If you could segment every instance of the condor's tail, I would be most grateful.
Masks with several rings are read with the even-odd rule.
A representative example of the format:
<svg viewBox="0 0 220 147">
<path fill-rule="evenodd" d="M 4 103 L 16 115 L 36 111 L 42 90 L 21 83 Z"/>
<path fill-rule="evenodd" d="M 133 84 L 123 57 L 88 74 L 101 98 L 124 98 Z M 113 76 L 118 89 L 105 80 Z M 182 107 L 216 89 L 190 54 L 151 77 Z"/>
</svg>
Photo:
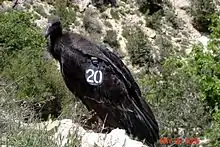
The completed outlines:
<svg viewBox="0 0 220 147">
<path fill-rule="evenodd" d="M 132 100 L 131 103 L 133 103 L 129 106 L 128 110 L 134 110 L 132 111 L 128 111 L 124 114 L 125 120 L 124 124 L 125 128 L 126 129 L 128 134 L 132 134 L 133 136 L 138 137 L 139 140 L 145 140 L 146 143 L 150 146 L 154 146 L 154 144 L 159 138 L 159 129 L 158 124 L 155 118 L 151 109 L 147 103 L 143 101 L 142 100 L 142 105 L 141 107 L 136 105 Z"/>
</svg>

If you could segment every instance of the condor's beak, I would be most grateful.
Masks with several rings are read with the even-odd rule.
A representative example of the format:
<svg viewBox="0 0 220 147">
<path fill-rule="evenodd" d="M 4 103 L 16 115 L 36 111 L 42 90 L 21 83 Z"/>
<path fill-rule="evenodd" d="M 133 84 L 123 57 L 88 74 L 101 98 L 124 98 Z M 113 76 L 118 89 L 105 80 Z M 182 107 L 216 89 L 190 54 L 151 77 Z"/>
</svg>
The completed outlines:
<svg viewBox="0 0 220 147">
<path fill-rule="evenodd" d="M 51 24 L 49 24 L 46 29 L 45 34 L 44 33 L 45 38 L 49 38 L 47 37 L 50 35 L 51 31 L 50 26 L 51 28 Z"/>
<path fill-rule="evenodd" d="M 49 34 L 47 31 L 44 35 L 45 38 L 48 38 Z"/>
</svg>

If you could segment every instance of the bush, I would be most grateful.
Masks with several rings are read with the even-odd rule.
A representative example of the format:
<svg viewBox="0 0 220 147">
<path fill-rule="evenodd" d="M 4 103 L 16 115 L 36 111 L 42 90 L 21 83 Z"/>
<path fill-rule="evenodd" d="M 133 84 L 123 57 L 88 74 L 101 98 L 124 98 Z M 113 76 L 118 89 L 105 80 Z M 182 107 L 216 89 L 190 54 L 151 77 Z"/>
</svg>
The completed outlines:
<svg viewBox="0 0 220 147">
<path fill-rule="evenodd" d="M 68 0 L 55 0 L 53 4 L 55 8 L 55 12 L 54 10 L 53 14 L 60 17 L 62 24 L 62 26 L 66 29 L 68 29 L 69 25 L 70 25 L 75 22 L 76 18 L 76 15 L 75 8 L 72 3 Z"/>
<path fill-rule="evenodd" d="M 123 35 L 127 40 L 127 49 L 131 59 L 132 64 L 135 64 L 141 66 L 150 66 L 151 62 L 153 62 L 151 51 L 152 49 L 152 45 L 145 34 L 144 33 L 140 28 L 136 27 L 127 27 L 123 29 Z"/>
<path fill-rule="evenodd" d="M 169 58 L 164 61 L 160 67 L 162 71 L 158 74 L 153 73 L 148 75 L 142 75 L 139 80 L 144 97 L 153 105 L 152 107 L 160 126 L 160 135 L 166 137 L 174 138 L 183 137 L 181 138 L 198 137 L 204 134 L 205 129 L 208 127 L 210 117 L 208 112 L 206 112 L 205 103 L 201 101 L 200 97 L 201 93 L 199 86 L 197 77 L 191 73 L 194 71 L 183 61 L 174 55 L 174 57 L 170 56 Z M 179 131 L 182 129 L 183 131 L 180 135 Z"/>
<path fill-rule="evenodd" d="M 2 132 L 2 129 L 0 132 L 1 132 L 0 137 L 1 141 L 1 145 L 9 146 L 24 147 L 56 147 L 61 146 L 61 143 L 58 145 L 57 146 L 58 140 L 56 144 L 55 142 L 56 140 L 52 138 L 56 132 L 57 131 L 56 128 L 52 129 L 49 131 L 47 131 L 48 127 L 47 129 L 45 125 L 44 128 L 41 123 L 41 126 L 38 124 L 24 125 L 10 121 L 5 125 L 4 130 L 7 132 Z M 68 135 L 68 140 L 65 146 L 69 146 L 76 147 L 80 146 L 80 143 L 78 139 L 77 141 L 77 135 L 75 134 L 71 134 L 73 135 Z"/>
<path fill-rule="evenodd" d="M 146 13 L 150 15 L 151 15 L 156 12 L 162 9 L 161 5 L 162 1 L 163 0 L 157 0 L 155 1 L 151 0 L 145 1 L 147 0 L 137 0 L 137 4 L 138 2 L 140 12 L 144 13 L 142 14 L 146 14 Z"/>
<path fill-rule="evenodd" d="M 197 30 L 201 32 L 210 33 L 209 28 L 209 27 L 211 23 L 211 17 L 215 11 L 215 6 L 213 2 L 213 0 L 191 0 L 192 7 L 191 8 L 191 13 L 194 18 L 193 19 L 193 25 Z"/>
<path fill-rule="evenodd" d="M 163 12 L 162 11 L 158 11 L 153 14 L 151 15 L 145 15 L 146 25 L 146 26 L 156 30 L 159 31 L 161 30 L 161 22 L 163 14 Z"/>
<path fill-rule="evenodd" d="M 207 137 L 210 138 L 211 142 L 209 143 L 213 146 L 218 146 L 220 143 L 220 132 L 219 134 L 220 130 L 220 110 L 219 110 L 213 114 L 213 122 L 211 127 L 207 132 Z"/>
<path fill-rule="evenodd" d="M 104 43 L 108 43 L 111 47 L 116 48 L 116 51 L 119 46 L 119 44 L 117 40 L 117 35 L 116 31 L 109 30 L 106 32 L 106 36 L 105 36 L 103 41 Z"/>
<path fill-rule="evenodd" d="M 1 47 L 0 54 L 3 55 L 0 61 L 1 74 L 1 78 L 3 77 L 10 81 L 13 81 L 12 85 L 17 87 L 15 91 L 16 95 L 14 99 L 36 103 L 44 101 L 48 101 L 54 97 L 64 103 L 69 100 L 72 96 L 65 86 L 60 74 L 57 70 L 57 68 L 52 61 L 43 60 L 43 56 L 45 52 L 45 47 L 46 43 L 40 30 L 33 25 L 32 22 L 34 18 L 32 14 L 26 12 L 18 11 L 11 11 L 11 12 L 0 13 L 0 21 L 2 22 L 0 25 L 0 49 Z M 50 106 L 53 107 L 58 107 L 62 104 L 58 104 L 58 106 Z M 61 112 L 57 112 L 58 114 Z"/>
<path fill-rule="evenodd" d="M 160 125 L 161 136 L 176 138 L 177 137 L 202 137 L 206 136 L 210 137 L 211 141 L 210 145 L 214 146 L 219 145 L 219 123 L 220 115 L 219 117 L 220 97 L 220 60 L 220 51 L 219 47 L 220 43 L 218 39 L 220 34 L 220 21 L 218 17 L 214 16 L 212 20 L 211 31 L 211 39 L 206 50 L 203 46 L 195 45 L 189 55 L 181 56 L 177 56 L 168 50 L 170 53 L 157 68 L 160 69 L 158 73 L 154 72 L 154 73 L 149 72 L 148 75 L 144 74 L 139 76 L 139 82 L 145 98 L 153 105 L 153 109 Z M 181 134 L 177 132 L 180 128 L 185 130 Z"/>
<path fill-rule="evenodd" d="M 98 17 L 98 12 L 93 10 L 94 9 L 87 9 L 85 13 L 85 16 L 83 18 L 83 24 L 85 28 L 85 30 L 91 34 L 96 34 L 94 33 L 101 34 L 103 31 L 103 26 L 101 22 L 98 18 L 99 16 Z"/>
<path fill-rule="evenodd" d="M 202 91 L 204 95 L 204 100 L 207 101 L 209 107 L 213 108 L 216 106 L 220 106 L 220 69 L 220 60 L 215 57 L 220 55 L 220 54 L 216 55 L 214 55 L 210 52 L 204 52 L 202 47 L 197 47 L 197 46 L 193 48 L 192 57 L 191 57 L 189 62 L 190 64 L 190 66 L 194 67 L 195 71 L 195 74 L 200 78 L 199 80 L 199 84 Z"/>
</svg>

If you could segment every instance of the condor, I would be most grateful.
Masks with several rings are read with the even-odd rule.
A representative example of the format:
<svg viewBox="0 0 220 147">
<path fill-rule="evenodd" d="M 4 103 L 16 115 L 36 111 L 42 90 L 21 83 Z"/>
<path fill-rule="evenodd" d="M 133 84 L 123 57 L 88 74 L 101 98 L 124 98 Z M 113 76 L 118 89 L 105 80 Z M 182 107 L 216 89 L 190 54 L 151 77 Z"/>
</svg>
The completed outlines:
<svg viewBox="0 0 220 147">
<path fill-rule="evenodd" d="M 59 61 L 61 68 L 61 72 L 66 85 L 73 94 L 80 99 L 87 109 L 95 111 L 101 120 L 107 124 L 104 125 L 111 127 L 125 129 L 127 133 L 139 138 L 141 140 L 145 140 L 148 145 L 152 146 L 159 138 L 159 131 L 158 124 L 151 109 L 141 96 L 141 92 L 138 86 L 127 67 L 126 67 L 118 56 L 109 50 L 93 43 L 79 34 L 67 32 L 63 33 L 61 22 L 57 19 L 49 23 L 45 36 L 48 40 L 48 50 L 55 59 Z"/>
</svg>

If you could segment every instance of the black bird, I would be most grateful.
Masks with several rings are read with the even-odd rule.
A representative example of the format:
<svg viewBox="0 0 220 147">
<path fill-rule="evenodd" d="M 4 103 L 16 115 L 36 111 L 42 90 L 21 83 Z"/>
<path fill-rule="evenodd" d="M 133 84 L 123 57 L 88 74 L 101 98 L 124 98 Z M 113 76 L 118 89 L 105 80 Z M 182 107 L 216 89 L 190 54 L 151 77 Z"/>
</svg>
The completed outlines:
<svg viewBox="0 0 220 147">
<path fill-rule="evenodd" d="M 148 145 L 152 146 L 159 138 L 159 131 L 158 124 L 151 109 L 141 96 L 141 92 L 138 86 L 127 67 L 126 67 L 118 56 L 109 50 L 93 43 L 87 39 L 78 34 L 68 32 L 64 33 L 59 19 L 54 20 L 48 25 L 45 37 L 48 39 L 48 50 L 55 59 L 59 61 L 63 78 L 67 87 L 76 97 L 80 98 L 84 105 L 90 110 L 94 110 L 100 118 L 106 125 L 111 127 L 125 129 L 127 133 L 139 138 L 141 140 L 145 140 Z"/>
</svg>

